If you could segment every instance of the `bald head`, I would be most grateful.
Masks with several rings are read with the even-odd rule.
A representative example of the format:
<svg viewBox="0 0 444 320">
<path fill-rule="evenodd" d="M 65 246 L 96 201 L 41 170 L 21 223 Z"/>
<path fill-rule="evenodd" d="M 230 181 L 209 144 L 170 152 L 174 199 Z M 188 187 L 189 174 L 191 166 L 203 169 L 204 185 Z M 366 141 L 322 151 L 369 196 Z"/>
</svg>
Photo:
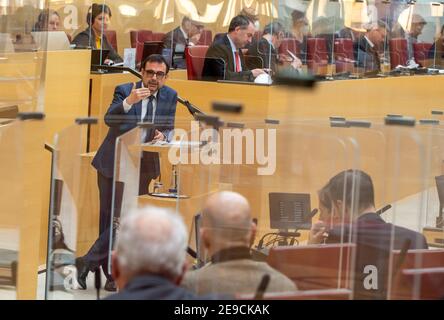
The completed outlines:
<svg viewBox="0 0 444 320">
<path fill-rule="evenodd" d="M 210 236 L 218 241 L 224 241 L 227 243 L 235 243 L 244 242 L 248 244 L 250 239 L 252 224 L 251 213 L 249 204 L 246 198 L 237 193 L 228 191 L 217 193 L 209 197 L 202 212 L 203 223 L 203 227 L 213 230 L 212 231 Z"/>
</svg>

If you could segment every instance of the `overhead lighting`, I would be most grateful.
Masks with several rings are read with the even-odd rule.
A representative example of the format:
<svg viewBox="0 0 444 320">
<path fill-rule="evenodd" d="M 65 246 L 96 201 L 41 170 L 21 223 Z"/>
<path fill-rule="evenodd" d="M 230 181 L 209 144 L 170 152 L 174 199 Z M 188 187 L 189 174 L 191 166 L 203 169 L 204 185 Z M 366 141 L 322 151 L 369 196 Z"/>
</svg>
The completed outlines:
<svg viewBox="0 0 444 320">
<path fill-rule="evenodd" d="M 127 5 L 120 5 L 118 8 L 121 15 L 126 16 L 135 16 L 137 15 L 137 11 L 134 7 Z"/>
</svg>

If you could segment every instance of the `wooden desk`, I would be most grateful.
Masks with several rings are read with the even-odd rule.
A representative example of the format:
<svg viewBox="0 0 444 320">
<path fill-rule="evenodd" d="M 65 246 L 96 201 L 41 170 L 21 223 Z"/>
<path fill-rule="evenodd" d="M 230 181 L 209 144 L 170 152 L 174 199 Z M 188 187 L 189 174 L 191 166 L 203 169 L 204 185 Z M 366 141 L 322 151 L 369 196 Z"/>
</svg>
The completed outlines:
<svg viewBox="0 0 444 320">
<path fill-rule="evenodd" d="M 381 119 L 388 113 L 408 115 L 418 119 L 430 117 L 430 111 L 441 104 L 441 94 L 440 89 L 444 82 L 444 76 L 405 76 L 399 77 L 328 81 L 318 83 L 314 90 L 240 84 L 205 82 L 170 79 L 165 83 L 178 91 L 179 95 L 190 101 L 206 113 L 220 115 L 223 120 L 245 123 L 262 122 L 265 118 L 277 119 L 287 123 L 291 120 L 308 122 L 321 119 L 327 120 L 329 116 L 338 115 L 348 118 Z M 259 229 L 264 232 L 269 229 L 268 192 L 309 192 L 312 196 L 312 208 L 318 207 L 316 192 L 335 174 L 352 166 L 350 158 L 342 160 L 333 167 L 327 160 L 332 158 L 326 151 L 334 150 L 328 140 L 321 141 L 317 144 L 308 145 L 301 149 L 296 148 L 297 137 L 294 132 L 288 137 L 288 128 L 277 130 L 278 149 L 277 154 L 278 163 L 275 174 L 271 177 L 260 177 L 254 176 L 255 167 L 227 167 L 220 171 L 219 189 L 239 191 L 250 199 L 253 215 L 259 219 Z M 392 177 L 385 176 L 384 162 L 395 164 L 394 153 L 382 154 L 380 138 L 374 137 L 370 139 L 365 133 L 355 133 L 361 147 L 360 167 L 373 177 L 376 191 L 376 205 L 379 207 L 418 192 L 423 186 L 421 181 L 411 181 L 405 180 L 393 181 Z M 115 85 L 136 80 L 132 75 L 111 75 L 92 76 L 92 93 L 101 92 L 101 103 L 92 105 L 92 112 L 101 118 L 111 102 Z M 240 102 L 244 107 L 242 114 L 214 113 L 210 107 L 213 101 Z M 413 154 L 399 162 L 401 173 L 419 176 L 418 158 Z M 185 107 L 178 104 L 176 116 L 176 127 L 188 129 L 191 117 Z M 91 135 L 91 146 L 100 144 L 107 130 L 104 126 L 99 135 Z M 402 145 L 403 150 L 418 150 L 412 139 Z M 302 158 L 306 154 L 311 154 L 313 159 L 318 159 L 310 163 L 304 163 Z M 441 173 L 441 164 L 433 163 L 433 173 Z M 391 139 L 385 142 L 389 151 L 395 141 Z M 334 131 L 333 135 L 340 139 L 344 133 Z M 336 149 L 338 159 L 345 150 Z M 287 174 L 304 168 L 304 173 Z M 329 128 L 322 134 L 331 135 L 333 131 Z M 197 176 L 191 176 L 192 181 L 196 181 Z M 100 81 L 107 84 L 100 88 Z M 296 167 L 296 158 L 301 161 Z M 399 188 L 391 188 L 398 183 Z"/>
</svg>

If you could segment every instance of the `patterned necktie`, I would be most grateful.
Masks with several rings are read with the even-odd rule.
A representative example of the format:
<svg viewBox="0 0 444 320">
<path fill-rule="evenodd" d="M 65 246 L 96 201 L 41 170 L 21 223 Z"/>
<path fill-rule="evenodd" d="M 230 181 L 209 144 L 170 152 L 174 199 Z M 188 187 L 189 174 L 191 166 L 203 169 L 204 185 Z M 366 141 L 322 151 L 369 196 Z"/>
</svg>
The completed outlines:
<svg viewBox="0 0 444 320">
<path fill-rule="evenodd" d="M 154 96 L 152 95 L 148 98 L 149 100 L 147 105 L 147 109 L 144 119 L 143 117 L 143 122 L 152 122 L 153 120 L 153 104 Z"/>
<path fill-rule="evenodd" d="M 241 65 L 240 60 L 239 52 L 237 51 L 235 51 L 235 60 L 236 58 L 235 65 L 235 70 L 236 72 L 240 72 L 241 70 L 240 63 Z"/>
</svg>

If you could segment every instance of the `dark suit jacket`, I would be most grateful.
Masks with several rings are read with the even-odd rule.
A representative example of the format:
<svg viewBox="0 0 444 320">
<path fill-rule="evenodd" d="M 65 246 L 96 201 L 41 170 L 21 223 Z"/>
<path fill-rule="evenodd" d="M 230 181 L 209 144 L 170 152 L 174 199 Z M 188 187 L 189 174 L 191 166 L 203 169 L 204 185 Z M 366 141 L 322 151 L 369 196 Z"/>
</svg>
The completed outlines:
<svg viewBox="0 0 444 320">
<path fill-rule="evenodd" d="M 437 45 L 436 41 L 429 50 L 428 53 L 428 59 L 435 59 L 435 55 L 436 56 L 436 60 L 441 60 L 436 62 L 438 63 L 437 64 L 444 58 L 444 51 L 441 51 L 440 53 L 440 48 L 436 49 Z"/>
<path fill-rule="evenodd" d="M 380 70 L 380 60 L 377 51 L 371 47 L 369 43 L 364 36 L 355 41 L 353 45 L 354 49 L 354 55 L 357 67 L 364 68 L 365 72 L 375 71 L 376 70 Z"/>
<path fill-rule="evenodd" d="M 255 45 L 250 47 L 248 51 L 247 67 L 250 69 L 261 68 L 265 68 L 270 69 L 276 72 L 278 61 L 278 54 L 276 50 L 265 38 L 261 38 Z M 256 59 L 252 58 L 256 56 Z"/>
<path fill-rule="evenodd" d="M 165 49 L 166 48 L 172 48 L 172 45 L 179 44 L 186 46 L 188 42 L 183 33 L 180 29 L 180 27 L 178 27 L 173 30 L 167 33 L 163 40 Z"/>
<path fill-rule="evenodd" d="M 121 290 L 117 293 L 106 297 L 105 300 L 194 300 L 199 299 L 199 297 L 181 287 L 177 286 L 167 279 L 159 276 L 151 275 L 146 275 L 134 278 Z"/>
<path fill-rule="evenodd" d="M 246 66 L 244 57 L 241 50 L 238 48 L 243 72 L 235 72 L 235 66 L 232 48 L 227 35 L 220 41 L 214 42 L 209 48 L 207 52 L 202 74 L 203 79 L 209 81 L 225 80 L 242 81 L 254 81 L 251 71 Z"/>
<path fill-rule="evenodd" d="M 110 128 L 105 138 L 91 164 L 103 175 L 107 177 L 112 177 L 113 175 L 115 148 L 116 139 L 121 135 L 136 127 L 137 123 L 141 121 L 141 115 L 142 101 L 133 105 L 127 113 L 124 112 L 123 101 L 130 93 L 134 83 L 128 83 L 116 87 L 113 100 L 105 116 L 105 122 Z M 157 103 L 154 123 L 159 125 L 162 132 L 166 135 L 174 128 L 174 123 L 177 100 L 177 92 L 167 86 L 163 86 L 159 91 L 157 95 Z M 148 152 L 143 155 L 147 162 L 141 164 L 141 170 L 154 170 L 152 177 L 157 177 L 159 173 L 158 153 L 151 153 L 151 158 L 149 156 L 145 157 L 145 154 L 150 154 Z M 140 80 L 136 85 L 137 89 L 141 87 L 142 83 Z"/>
<path fill-rule="evenodd" d="M 387 285 L 389 270 L 389 262 L 391 250 L 400 250 L 407 241 L 411 241 L 409 249 L 427 249 L 428 247 L 425 239 L 423 235 L 417 232 L 385 222 L 377 213 L 368 213 L 362 215 L 353 223 L 352 227 L 351 242 L 356 244 L 355 269 L 355 298 L 360 299 L 385 299 L 387 292 Z M 370 290 L 365 287 L 365 279 L 368 275 L 365 271 L 366 266 L 375 266 L 378 271 L 378 283 L 377 290 Z M 338 226 L 329 231 L 328 243 L 341 243 L 341 228 Z M 343 242 L 348 242 L 350 231 L 348 224 L 343 230 Z M 390 245 L 393 237 L 393 247 Z"/>
<path fill-rule="evenodd" d="M 78 34 L 73 40 L 72 43 L 78 46 L 83 47 L 90 47 L 94 49 L 97 49 L 94 30 L 88 27 L 87 29 Z M 117 63 L 123 62 L 123 60 L 114 49 L 105 36 L 102 36 L 102 49 L 110 50 L 107 58 Z"/>
</svg>

